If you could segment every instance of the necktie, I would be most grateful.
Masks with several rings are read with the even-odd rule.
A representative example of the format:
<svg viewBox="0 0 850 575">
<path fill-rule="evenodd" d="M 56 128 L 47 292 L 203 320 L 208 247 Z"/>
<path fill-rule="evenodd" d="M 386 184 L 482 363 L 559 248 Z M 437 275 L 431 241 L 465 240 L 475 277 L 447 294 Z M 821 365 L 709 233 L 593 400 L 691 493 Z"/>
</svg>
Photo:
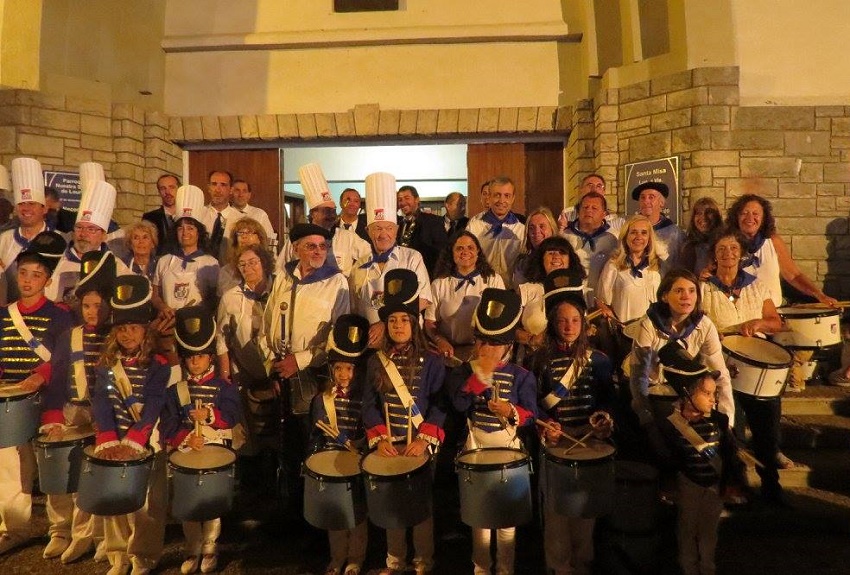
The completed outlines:
<svg viewBox="0 0 850 575">
<path fill-rule="evenodd" d="M 215 221 L 211 235 L 210 242 L 213 253 L 217 253 L 219 249 L 220 243 L 223 237 L 223 219 L 221 213 L 219 212 Z"/>
</svg>

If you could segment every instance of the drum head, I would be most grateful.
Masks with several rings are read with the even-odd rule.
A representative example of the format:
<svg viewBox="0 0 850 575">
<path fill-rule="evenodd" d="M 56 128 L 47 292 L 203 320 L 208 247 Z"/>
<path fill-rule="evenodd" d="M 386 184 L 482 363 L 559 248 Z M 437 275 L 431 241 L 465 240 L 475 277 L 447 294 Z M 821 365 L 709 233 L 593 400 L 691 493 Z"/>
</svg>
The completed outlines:
<svg viewBox="0 0 850 575">
<path fill-rule="evenodd" d="M 72 443 L 83 440 L 94 439 L 95 431 L 89 426 L 84 427 L 68 427 L 63 433 L 61 439 L 50 439 L 46 434 L 38 436 L 37 443 L 48 445 L 51 444 L 59 444 Z"/>
<path fill-rule="evenodd" d="M 404 475 L 413 472 L 426 464 L 429 458 L 424 454 L 418 457 L 413 457 L 400 455 L 395 457 L 384 457 L 372 452 L 362 459 L 362 470 L 370 475 L 390 477 Z"/>
<path fill-rule="evenodd" d="M 213 470 L 227 467 L 233 464 L 236 459 L 235 453 L 231 450 L 223 446 L 215 445 L 206 445 L 200 450 L 190 450 L 185 452 L 177 451 L 172 452 L 169 458 L 169 462 L 172 466 L 189 470 Z"/>
<path fill-rule="evenodd" d="M 589 439 L 584 441 L 587 447 L 583 447 L 579 445 L 571 448 L 567 445 L 559 444 L 559 446 L 546 447 L 547 456 L 557 459 L 571 461 L 589 461 L 606 459 L 613 457 L 616 451 L 614 447 L 610 444 L 601 440 L 593 439 Z M 569 444 L 569 439 L 564 441 Z"/>
<path fill-rule="evenodd" d="M 307 458 L 305 462 L 305 466 L 316 475 L 327 477 L 348 477 L 355 476 L 360 474 L 359 462 L 360 458 L 358 454 L 352 452 L 347 450 L 325 450 L 314 453 Z"/>
<path fill-rule="evenodd" d="M 5 384 L 0 386 L 0 399 L 7 399 L 7 398 L 15 400 L 22 399 L 34 394 L 37 392 L 31 391 L 23 391 L 18 384 Z"/>
<path fill-rule="evenodd" d="M 458 466 L 462 468 L 475 468 L 484 469 L 491 468 L 495 469 L 502 468 L 511 468 L 523 465 L 527 461 L 528 457 L 525 453 L 518 449 L 506 448 L 480 448 L 462 452 L 457 459 Z"/>
<path fill-rule="evenodd" d="M 841 315 L 839 309 L 817 309 L 805 308 L 781 307 L 776 309 L 780 316 L 784 318 L 795 319 L 804 319 L 822 317 Z"/>
<path fill-rule="evenodd" d="M 792 356 L 786 349 L 779 345 L 757 337 L 748 337 L 737 335 L 723 337 L 722 347 L 731 355 L 751 365 L 772 368 L 782 368 L 787 367 L 791 364 Z"/>
<path fill-rule="evenodd" d="M 145 462 L 153 456 L 153 453 L 149 448 L 141 455 L 137 459 L 120 461 L 104 459 L 94 455 L 95 445 L 90 445 L 85 447 L 83 451 L 84 457 L 88 460 L 95 462 L 100 465 L 120 467 L 127 465 L 137 465 Z"/>
</svg>

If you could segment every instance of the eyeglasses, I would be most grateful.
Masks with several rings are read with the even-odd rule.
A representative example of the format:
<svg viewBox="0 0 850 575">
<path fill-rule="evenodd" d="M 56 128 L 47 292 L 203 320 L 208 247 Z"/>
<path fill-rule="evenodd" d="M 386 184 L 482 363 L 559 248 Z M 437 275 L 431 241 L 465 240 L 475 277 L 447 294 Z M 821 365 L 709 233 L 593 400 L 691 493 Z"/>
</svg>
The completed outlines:
<svg viewBox="0 0 850 575">
<path fill-rule="evenodd" d="M 241 261 L 237 263 L 237 268 L 241 270 L 246 269 L 250 267 L 255 268 L 261 266 L 261 261 L 258 257 L 250 260 Z"/>
<path fill-rule="evenodd" d="M 309 251 L 327 251 L 328 247 L 326 243 L 318 243 L 320 244 L 312 243 L 303 244 L 303 248 Z"/>
<path fill-rule="evenodd" d="M 242 237 L 253 235 L 259 235 L 258 232 L 251 230 L 241 230 L 236 232 L 236 235 Z"/>
</svg>

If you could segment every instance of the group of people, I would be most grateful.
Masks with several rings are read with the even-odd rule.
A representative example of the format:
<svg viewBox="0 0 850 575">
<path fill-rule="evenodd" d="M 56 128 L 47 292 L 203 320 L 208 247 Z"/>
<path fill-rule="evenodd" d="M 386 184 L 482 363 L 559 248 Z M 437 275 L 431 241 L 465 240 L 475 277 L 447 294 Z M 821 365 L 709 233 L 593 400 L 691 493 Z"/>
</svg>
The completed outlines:
<svg viewBox="0 0 850 575">
<path fill-rule="evenodd" d="M 340 214 L 320 166 L 309 163 L 298 170 L 311 222 L 295 224 L 277 255 L 269 247 L 274 231 L 263 211 L 250 206 L 250 185 L 222 169 L 209 173 L 207 206 L 201 189 L 166 173 L 156 183 L 163 205 L 121 231 L 111 222 L 116 193 L 97 164 L 81 166 L 82 199 L 73 228 L 62 235 L 48 225 L 43 177 L 37 161 L 20 157 L 11 164 L 17 226 L 0 233 L 2 354 L 2 391 L 44 396 L 39 435 L 51 441 L 83 428 L 94 434 L 93 458 L 107 461 L 156 458 L 143 507 L 125 516 L 95 516 L 77 507 L 75 494 L 47 496 L 50 539 L 43 557 L 75 562 L 91 551 L 110 562 L 109 575 L 144 574 L 155 568 L 162 554 L 167 507 L 166 460 L 171 453 L 200 451 L 210 444 L 225 444 L 240 453 L 240 466 L 272 452 L 280 469 L 281 493 L 294 508 L 303 505 L 302 463 L 318 450 L 340 449 L 387 458 L 435 459 L 439 453 L 495 448 L 537 453 L 562 447 L 617 444 L 618 456 L 652 462 L 676 483 L 679 508 L 679 556 L 684 573 L 713 574 L 717 526 L 724 495 L 742 495 L 743 480 L 733 432 L 736 402 L 747 416 L 766 500 L 783 502 L 777 470 L 794 464 L 779 452 L 779 400 L 733 392 L 720 335 L 765 336 L 780 330 L 781 279 L 825 305 L 836 304 L 798 269 L 776 229 L 769 201 L 749 194 L 737 198 L 723 222 L 718 205 L 707 197 L 694 202 L 687 232 L 664 214 L 668 187 L 649 181 L 631 191 L 641 213 L 625 219 L 608 210 L 604 179 L 595 173 L 583 179 L 577 204 L 556 215 L 544 206 L 525 216 L 512 212 L 516 188 L 508 177 L 495 177 L 481 188 L 484 211 L 467 218 L 462 194 L 447 197 L 445 217 L 423 212 L 416 188 L 398 185 L 390 173 L 372 173 L 365 179 L 365 205 L 356 189 L 342 192 Z M 34 463 L 30 442 L 0 449 L 0 554 L 28 542 Z M 595 518 L 543 505 L 546 565 L 556 574 L 590 572 Z M 433 515 L 429 507 L 387 528 L 386 573 L 404 572 L 408 564 L 406 528 L 412 528 L 412 564 L 418 574 L 434 567 Z M 511 521 L 497 526 L 493 557 L 489 525 L 473 525 L 473 572 L 513 574 L 515 535 Z M 216 571 L 220 520 L 183 522 L 186 544 L 182 573 Z M 358 575 L 366 554 L 366 524 L 363 518 L 355 525 L 329 532 L 331 556 L 326 575 Z M 790 386 L 803 386 L 801 367 L 811 356 L 796 351 Z M 656 401 L 662 387 L 674 401 Z"/>
</svg>

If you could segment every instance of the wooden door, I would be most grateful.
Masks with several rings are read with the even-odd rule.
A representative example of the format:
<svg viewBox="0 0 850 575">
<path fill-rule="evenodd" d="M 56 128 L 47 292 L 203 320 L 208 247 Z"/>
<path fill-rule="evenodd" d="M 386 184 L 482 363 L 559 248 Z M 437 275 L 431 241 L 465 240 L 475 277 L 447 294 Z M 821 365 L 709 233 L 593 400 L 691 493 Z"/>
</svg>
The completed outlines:
<svg viewBox="0 0 850 575">
<path fill-rule="evenodd" d="M 279 150 L 275 148 L 258 150 L 202 150 L 189 152 L 189 183 L 197 186 L 203 189 L 208 202 L 207 184 L 209 172 L 216 170 L 225 170 L 231 173 L 235 179 L 242 179 L 248 182 L 252 191 L 251 205 L 264 209 L 268 214 L 272 224 L 279 236 L 283 226 L 282 187 Z"/>
<path fill-rule="evenodd" d="M 550 209 L 556 217 L 564 206 L 564 144 L 560 142 L 545 142 L 541 143 L 525 143 L 526 171 L 526 191 L 525 195 L 527 211 L 532 211 L 542 206 Z"/>
<path fill-rule="evenodd" d="M 524 145 L 520 143 L 498 143 L 496 144 L 469 144 L 467 148 L 468 190 L 468 198 L 467 215 L 473 215 L 482 211 L 482 204 L 479 191 L 482 184 L 497 176 L 506 176 L 514 180 L 516 197 L 512 210 L 518 213 L 524 213 L 526 208 L 525 193 L 526 174 Z"/>
</svg>

